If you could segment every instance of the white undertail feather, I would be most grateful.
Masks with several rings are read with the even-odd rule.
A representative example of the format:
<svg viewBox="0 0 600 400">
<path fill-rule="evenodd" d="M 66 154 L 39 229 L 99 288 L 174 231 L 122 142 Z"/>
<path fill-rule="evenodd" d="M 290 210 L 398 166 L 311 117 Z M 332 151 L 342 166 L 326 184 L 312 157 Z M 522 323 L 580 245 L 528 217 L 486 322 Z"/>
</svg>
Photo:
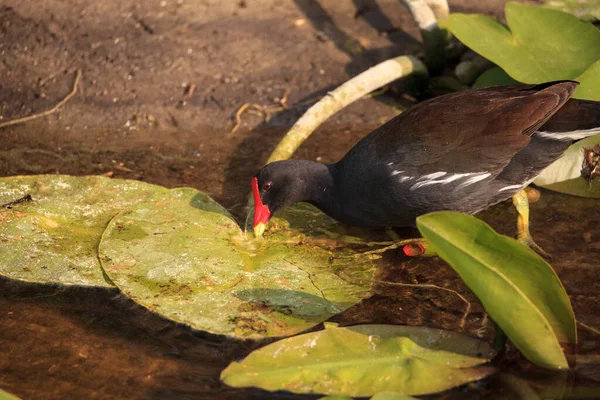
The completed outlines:
<svg viewBox="0 0 600 400">
<path fill-rule="evenodd" d="M 583 139 L 592 136 L 600 134 L 600 127 L 596 127 L 591 129 L 571 131 L 565 132 L 554 132 L 538 131 L 534 134 L 538 136 L 545 139 L 562 141 L 577 140 Z"/>
</svg>

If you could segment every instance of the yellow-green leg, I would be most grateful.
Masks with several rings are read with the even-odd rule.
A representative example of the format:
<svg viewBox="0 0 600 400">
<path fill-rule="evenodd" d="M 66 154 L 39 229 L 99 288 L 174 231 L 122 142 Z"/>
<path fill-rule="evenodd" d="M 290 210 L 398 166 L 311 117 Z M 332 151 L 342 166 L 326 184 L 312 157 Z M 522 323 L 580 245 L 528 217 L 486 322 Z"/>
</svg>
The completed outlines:
<svg viewBox="0 0 600 400">
<path fill-rule="evenodd" d="M 513 203 L 518 213 L 517 226 L 517 240 L 522 243 L 530 247 L 541 255 L 547 258 L 551 258 L 551 256 L 543 250 L 540 246 L 536 244 L 531 236 L 529 228 L 529 198 L 526 190 L 522 190 L 513 196 Z"/>
</svg>

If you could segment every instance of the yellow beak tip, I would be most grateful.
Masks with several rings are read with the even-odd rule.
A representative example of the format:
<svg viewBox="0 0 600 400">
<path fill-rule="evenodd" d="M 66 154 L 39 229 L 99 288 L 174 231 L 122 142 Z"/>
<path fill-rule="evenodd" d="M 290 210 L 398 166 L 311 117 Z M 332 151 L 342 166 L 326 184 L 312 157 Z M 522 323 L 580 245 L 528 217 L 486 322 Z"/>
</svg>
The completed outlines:
<svg viewBox="0 0 600 400">
<path fill-rule="evenodd" d="M 258 223 L 253 229 L 255 237 L 262 237 L 266 227 L 266 224 L 264 223 Z"/>
</svg>

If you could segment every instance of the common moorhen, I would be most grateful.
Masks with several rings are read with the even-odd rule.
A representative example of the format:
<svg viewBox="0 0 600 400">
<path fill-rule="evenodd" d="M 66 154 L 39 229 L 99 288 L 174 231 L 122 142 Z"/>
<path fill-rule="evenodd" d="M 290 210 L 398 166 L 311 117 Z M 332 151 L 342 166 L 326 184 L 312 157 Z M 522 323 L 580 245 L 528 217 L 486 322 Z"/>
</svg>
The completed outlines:
<svg viewBox="0 0 600 400">
<path fill-rule="evenodd" d="M 360 141 L 336 164 L 326 164 L 303 160 L 278 161 L 267 165 L 258 172 L 252 182 L 255 206 L 254 230 L 257 237 L 262 234 L 271 215 L 286 206 L 298 202 L 311 203 L 333 218 L 350 225 L 368 227 L 399 227 L 414 226 L 416 217 L 432 211 L 451 210 L 473 214 L 513 196 L 519 215 L 519 239 L 535 247 L 529 233 L 527 196 L 523 190 L 546 167 L 561 156 L 573 142 L 600 133 L 600 102 L 570 99 L 579 83 L 571 81 L 560 81 L 536 85 L 517 85 L 470 90 L 436 97 L 418 104 L 376 129 Z"/>
</svg>

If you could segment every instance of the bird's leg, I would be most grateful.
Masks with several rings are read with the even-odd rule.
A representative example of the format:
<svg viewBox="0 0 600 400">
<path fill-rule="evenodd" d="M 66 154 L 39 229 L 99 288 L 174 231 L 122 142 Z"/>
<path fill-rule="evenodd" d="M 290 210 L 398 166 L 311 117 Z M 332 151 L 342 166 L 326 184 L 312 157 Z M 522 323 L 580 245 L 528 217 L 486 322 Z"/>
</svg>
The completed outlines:
<svg viewBox="0 0 600 400">
<path fill-rule="evenodd" d="M 517 227 L 517 240 L 522 243 L 530 247 L 541 255 L 547 258 L 551 258 L 551 256 L 535 243 L 531 236 L 529 228 L 529 200 L 527 190 L 522 190 L 512 197 L 514 205 L 518 214 Z"/>
</svg>

